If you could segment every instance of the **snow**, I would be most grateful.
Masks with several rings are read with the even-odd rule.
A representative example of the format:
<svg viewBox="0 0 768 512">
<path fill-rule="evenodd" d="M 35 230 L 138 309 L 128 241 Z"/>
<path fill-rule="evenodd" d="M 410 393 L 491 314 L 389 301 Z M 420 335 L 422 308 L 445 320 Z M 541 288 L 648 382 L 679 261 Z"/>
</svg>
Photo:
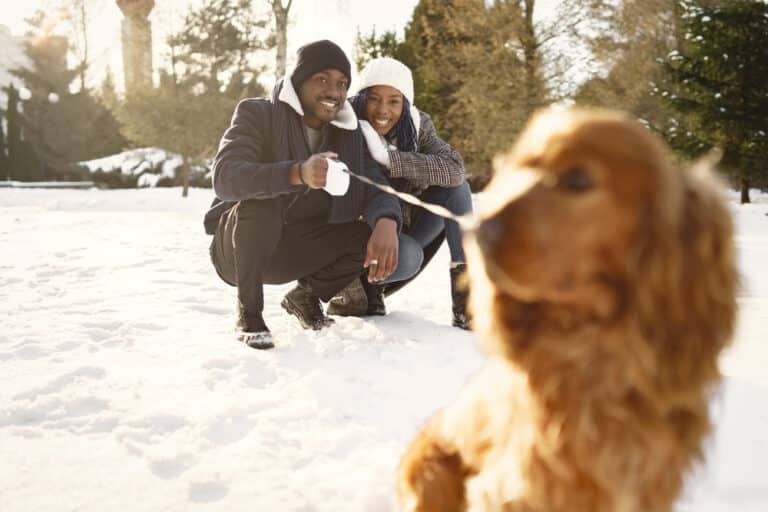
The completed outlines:
<svg viewBox="0 0 768 512">
<path fill-rule="evenodd" d="M 155 187 L 164 178 L 175 179 L 176 172 L 184 163 L 181 155 L 153 147 L 146 147 L 129 150 L 116 154 L 88 161 L 79 162 L 79 165 L 86 167 L 90 172 L 102 171 L 107 172 L 119 172 L 124 175 L 133 176 L 138 176 L 136 185 L 140 188 Z M 207 169 L 199 165 L 191 165 L 191 172 L 205 174 L 208 178 L 211 174 Z"/>
<path fill-rule="evenodd" d="M 79 163 L 93 172 L 100 170 L 105 172 L 118 171 L 125 175 L 140 175 L 139 186 L 153 186 L 162 177 L 174 178 L 175 170 L 182 165 L 182 159 L 180 155 L 168 152 L 159 148 L 148 147 L 135 149 L 93 160 L 81 162 Z M 150 171 L 160 168 L 160 174 L 150 174 Z"/>
<path fill-rule="evenodd" d="M 0 188 L 75 188 L 86 189 L 95 186 L 94 182 L 88 181 L 41 181 L 29 182 L 6 180 L 8 181 L 0 181 Z"/>
<path fill-rule="evenodd" d="M 209 238 L 203 233 L 202 216 L 212 197 L 209 190 L 192 189 L 185 200 L 177 189 L 111 190 L 0 189 L 0 405 L 0 511 L 50 511 L 384 511 L 392 509 L 393 471 L 404 448 L 426 418 L 448 401 L 484 361 L 473 334 L 449 327 L 448 255 L 445 246 L 418 281 L 388 300 L 389 316 L 374 319 L 338 318 L 336 326 L 318 333 L 305 331 L 277 305 L 290 285 L 266 287 L 266 318 L 276 337 L 277 349 L 265 352 L 252 350 L 236 342 L 232 333 L 234 290 L 218 280 L 208 260 Z M 753 192 L 754 205 L 732 205 L 738 228 L 737 242 L 744 287 L 740 297 L 741 314 L 735 344 L 721 359 L 727 382 L 714 410 L 717 426 L 706 465 L 695 472 L 678 512 L 768 511 L 768 480 L 764 459 L 768 449 L 768 273 L 761 271 L 768 256 L 768 195 Z"/>
</svg>

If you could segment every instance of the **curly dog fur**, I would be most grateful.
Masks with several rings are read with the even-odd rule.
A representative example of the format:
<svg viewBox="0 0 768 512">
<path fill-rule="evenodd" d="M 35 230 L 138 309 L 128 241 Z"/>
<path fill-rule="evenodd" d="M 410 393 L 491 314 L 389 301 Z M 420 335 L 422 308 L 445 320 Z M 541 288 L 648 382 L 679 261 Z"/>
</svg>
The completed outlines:
<svg viewBox="0 0 768 512">
<path fill-rule="evenodd" d="M 718 356 L 731 338 L 735 320 L 737 281 L 730 214 L 716 181 L 700 169 L 681 169 L 672 164 L 665 146 L 643 126 L 616 112 L 572 109 L 537 113 L 510 152 L 495 159 L 495 176 L 482 196 L 479 226 L 466 237 L 475 328 L 490 357 L 485 368 L 465 388 L 455 402 L 430 419 L 403 457 L 397 474 L 398 509 L 410 512 L 493 511 L 524 512 L 668 512 L 680 494 L 686 474 L 701 457 L 710 426 L 708 405 L 719 383 Z"/>
</svg>

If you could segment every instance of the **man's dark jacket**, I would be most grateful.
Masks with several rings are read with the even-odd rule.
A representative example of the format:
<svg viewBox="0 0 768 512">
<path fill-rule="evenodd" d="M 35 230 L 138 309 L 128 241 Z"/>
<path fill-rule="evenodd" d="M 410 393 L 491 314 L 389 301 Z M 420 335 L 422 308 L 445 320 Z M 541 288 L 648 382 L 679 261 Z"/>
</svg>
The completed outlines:
<svg viewBox="0 0 768 512">
<path fill-rule="evenodd" d="M 306 185 L 291 185 L 288 180 L 290 166 L 311 156 L 304 134 L 301 105 L 290 79 L 276 85 L 271 99 L 259 98 L 242 100 L 237 106 L 230 125 L 221 139 L 213 164 L 213 185 L 216 197 L 204 220 L 207 234 L 214 234 L 220 216 L 240 200 L 283 198 L 283 213 L 299 195 L 308 192 Z M 351 170 L 381 183 L 388 183 L 380 166 L 370 156 L 355 115 L 349 103 L 345 102 L 336 119 L 324 126 L 320 151 L 335 151 Z M 332 196 L 328 223 L 342 223 L 363 219 L 373 228 L 378 218 L 387 217 L 397 221 L 398 227 L 402 227 L 402 215 L 398 199 L 352 178 L 347 193 L 343 196 Z"/>
</svg>

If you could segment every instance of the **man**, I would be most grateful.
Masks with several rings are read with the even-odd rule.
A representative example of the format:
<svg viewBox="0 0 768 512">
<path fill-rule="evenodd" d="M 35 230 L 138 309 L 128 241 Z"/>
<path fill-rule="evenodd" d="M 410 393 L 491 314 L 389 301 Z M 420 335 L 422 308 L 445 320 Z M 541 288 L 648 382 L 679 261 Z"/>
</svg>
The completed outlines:
<svg viewBox="0 0 768 512">
<path fill-rule="evenodd" d="M 253 348 L 263 349 L 275 346 L 263 316 L 263 284 L 281 284 L 298 279 L 298 285 L 283 298 L 281 305 L 288 313 L 297 317 L 303 327 L 318 330 L 334 322 L 323 313 L 320 299 L 327 301 L 368 267 L 371 280 L 382 280 L 396 270 L 398 259 L 398 234 L 402 222 L 401 211 L 397 199 L 353 179 L 344 196 L 331 196 L 324 190 L 329 158 L 338 158 L 351 169 L 380 182 L 387 182 L 381 169 L 368 153 L 353 110 L 346 100 L 350 79 L 350 63 L 342 50 L 332 42 L 325 40 L 306 45 L 298 51 L 298 62 L 290 77 L 277 84 L 271 99 L 245 99 L 238 104 L 229 127 L 223 136 L 213 163 L 213 184 L 217 199 L 205 217 L 206 231 L 214 236 L 210 251 L 214 267 L 221 278 L 238 289 L 237 327 L 240 339 Z"/>
</svg>

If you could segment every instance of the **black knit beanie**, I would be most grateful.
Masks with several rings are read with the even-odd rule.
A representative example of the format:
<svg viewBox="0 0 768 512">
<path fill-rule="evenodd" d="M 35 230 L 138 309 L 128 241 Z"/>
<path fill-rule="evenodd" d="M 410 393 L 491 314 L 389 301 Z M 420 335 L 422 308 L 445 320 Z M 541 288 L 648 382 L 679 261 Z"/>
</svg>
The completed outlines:
<svg viewBox="0 0 768 512">
<path fill-rule="evenodd" d="M 298 89 L 300 85 L 314 74 L 325 69 L 336 69 L 346 75 L 348 82 L 351 81 L 351 66 L 349 61 L 342 49 L 334 43 L 328 40 L 321 40 L 302 46 L 297 53 L 298 59 L 296 67 L 291 77 L 294 88 Z"/>
</svg>

